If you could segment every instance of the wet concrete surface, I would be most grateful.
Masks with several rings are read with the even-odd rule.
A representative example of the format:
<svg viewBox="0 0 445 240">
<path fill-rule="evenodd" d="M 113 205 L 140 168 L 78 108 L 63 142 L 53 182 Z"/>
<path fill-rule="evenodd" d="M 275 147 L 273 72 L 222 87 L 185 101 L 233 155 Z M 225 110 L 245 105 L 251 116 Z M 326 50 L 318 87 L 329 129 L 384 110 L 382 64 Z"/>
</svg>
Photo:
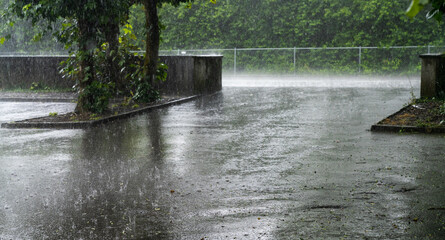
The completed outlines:
<svg viewBox="0 0 445 240">
<path fill-rule="evenodd" d="M 0 129 L 0 239 L 266 239 L 405 239 L 420 238 L 442 239 L 445 235 L 445 139 L 443 135 L 371 133 L 368 129 L 373 124 L 402 107 L 410 99 L 410 89 L 405 83 L 389 87 L 375 84 L 341 87 L 269 87 L 262 85 L 246 87 L 225 87 L 221 93 L 188 103 L 172 107 L 100 127 L 83 130 L 22 130 Z M 68 104 L 57 106 L 69 112 L 74 107 Z M 2 116 L 1 121 L 7 121 L 19 115 Z M 0 110 L 4 109 L 9 103 L 0 103 Z M 32 108 L 22 104 L 19 108 Z"/>
<path fill-rule="evenodd" d="M 0 123 L 10 122 L 15 121 L 23 120 L 38 117 L 47 116 L 51 113 L 55 113 L 62 114 L 74 111 L 75 103 L 55 102 L 33 102 L 31 101 L 25 102 L 26 98 L 22 97 L 20 102 L 0 101 Z"/>
<path fill-rule="evenodd" d="M 40 92 L 36 91 L 36 92 L 31 91 L 25 92 L 18 92 L 3 90 L 0 89 L 0 102 L 66 102 L 70 103 L 71 102 L 75 102 L 77 98 L 77 94 L 73 92 Z"/>
</svg>

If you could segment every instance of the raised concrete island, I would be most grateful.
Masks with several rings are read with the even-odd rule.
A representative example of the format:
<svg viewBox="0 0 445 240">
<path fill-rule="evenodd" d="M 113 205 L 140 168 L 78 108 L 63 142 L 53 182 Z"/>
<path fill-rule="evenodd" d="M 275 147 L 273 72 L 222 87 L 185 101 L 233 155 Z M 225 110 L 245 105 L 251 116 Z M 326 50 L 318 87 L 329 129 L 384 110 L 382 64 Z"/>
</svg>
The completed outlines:
<svg viewBox="0 0 445 240">
<path fill-rule="evenodd" d="M 168 67 L 168 71 L 167 80 L 158 86 L 161 94 L 170 95 L 187 96 L 201 94 L 206 94 L 216 92 L 222 90 L 222 56 L 199 56 L 181 55 L 179 56 L 160 56 L 161 61 L 165 63 Z M 59 72 L 60 66 L 60 62 L 66 60 L 68 56 L 0 56 L 0 88 L 20 88 L 29 89 L 33 81 L 52 88 L 71 88 L 75 83 L 71 80 L 62 78 Z"/>
<path fill-rule="evenodd" d="M 421 98 L 445 97 L 445 54 L 436 53 L 434 54 L 423 54 L 419 56 L 422 60 L 421 77 Z"/>
</svg>

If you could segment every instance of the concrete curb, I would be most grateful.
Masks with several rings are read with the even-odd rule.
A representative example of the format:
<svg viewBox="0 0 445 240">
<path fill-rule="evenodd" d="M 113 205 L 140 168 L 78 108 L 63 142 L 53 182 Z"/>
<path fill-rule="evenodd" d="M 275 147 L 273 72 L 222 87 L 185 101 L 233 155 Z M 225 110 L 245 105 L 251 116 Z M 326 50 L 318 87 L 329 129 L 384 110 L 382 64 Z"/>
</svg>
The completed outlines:
<svg viewBox="0 0 445 240">
<path fill-rule="evenodd" d="M 370 130 L 373 132 L 394 132 L 398 133 L 402 132 L 417 133 L 445 133 L 445 128 L 443 127 L 422 127 L 403 125 L 393 125 L 381 124 L 382 120 L 376 124 L 372 125 Z M 409 106 L 406 106 L 394 113 L 385 118 L 384 119 L 392 117 L 396 115 L 401 112 Z"/>
<path fill-rule="evenodd" d="M 371 126 L 371 131 L 374 132 L 394 132 L 401 133 L 399 132 L 419 133 L 445 133 L 445 128 L 443 127 L 417 127 L 413 126 L 397 125 L 392 125 L 376 124 Z"/>
<path fill-rule="evenodd" d="M 21 121 L 6 123 L 1 124 L 1 128 L 19 129 L 24 128 L 34 128 L 61 129 L 83 129 L 92 127 L 96 126 L 113 121 L 127 118 L 154 110 L 179 104 L 194 100 L 202 96 L 203 95 L 195 95 L 193 96 L 187 97 L 170 101 L 165 103 L 144 107 L 139 109 L 116 115 L 104 118 L 97 120 L 86 121 L 72 122 L 29 122 L 29 119 Z"/>
</svg>

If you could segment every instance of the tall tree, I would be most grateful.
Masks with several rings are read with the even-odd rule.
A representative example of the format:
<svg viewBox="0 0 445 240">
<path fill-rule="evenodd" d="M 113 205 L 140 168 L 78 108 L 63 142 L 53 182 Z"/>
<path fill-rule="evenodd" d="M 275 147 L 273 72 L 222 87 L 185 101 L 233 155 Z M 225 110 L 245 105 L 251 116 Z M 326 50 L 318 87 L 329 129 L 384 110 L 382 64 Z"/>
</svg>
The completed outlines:
<svg viewBox="0 0 445 240">
<path fill-rule="evenodd" d="M 156 74 L 158 63 L 159 54 L 160 38 L 160 26 L 158 12 L 158 8 L 161 8 L 164 4 L 168 4 L 172 5 L 176 7 L 181 3 L 186 3 L 190 4 L 195 0 L 136 0 L 137 3 L 140 3 L 144 6 L 145 18 L 146 35 L 145 40 L 145 49 L 144 72 L 146 77 L 146 81 L 152 86 L 155 84 Z M 209 0 L 213 3 L 216 3 L 216 0 Z"/>
<path fill-rule="evenodd" d="M 158 12 L 158 5 L 160 6 L 162 3 L 158 0 L 143 0 L 142 3 L 144 7 L 145 14 L 146 34 L 146 45 L 144 65 L 144 73 L 150 85 L 153 86 L 154 84 L 158 61 L 159 52 L 160 34 L 160 30 Z"/>
<path fill-rule="evenodd" d="M 190 2 L 194 0 L 136 0 L 136 2 L 140 3 L 144 6 L 145 18 L 145 24 L 146 32 L 145 41 L 146 45 L 145 50 L 144 71 L 145 79 L 151 86 L 154 86 L 156 77 L 156 73 L 158 64 L 159 51 L 160 37 L 160 28 L 158 12 L 158 8 L 162 6 L 163 3 L 169 3 L 176 6 L 181 2 Z"/>
<path fill-rule="evenodd" d="M 16 0 L 9 6 L 9 10 L 15 13 L 18 17 L 28 19 L 35 23 L 43 19 L 47 24 L 47 29 L 53 30 L 53 24 L 62 19 L 65 21 L 62 29 L 55 29 L 58 37 L 62 41 L 68 46 L 74 45 L 74 49 L 78 50 L 78 57 L 80 61 L 79 72 L 77 83 L 79 94 L 78 104 L 75 111 L 79 113 L 86 113 L 92 109 L 88 107 L 94 100 L 94 94 L 86 94 L 85 89 L 95 82 L 95 69 L 93 53 L 95 49 L 107 41 L 110 45 L 109 50 L 109 55 L 117 49 L 118 42 L 117 37 L 119 33 L 119 25 L 128 15 L 130 5 L 130 1 L 124 0 L 115 1 L 111 0 L 103 0 L 101 1 L 89 0 Z M 112 60 L 112 56 L 110 56 L 110 65 L 109 72 L 113 77 L 117 77 L 114 73 L 118 70 Z"/>
</svg>

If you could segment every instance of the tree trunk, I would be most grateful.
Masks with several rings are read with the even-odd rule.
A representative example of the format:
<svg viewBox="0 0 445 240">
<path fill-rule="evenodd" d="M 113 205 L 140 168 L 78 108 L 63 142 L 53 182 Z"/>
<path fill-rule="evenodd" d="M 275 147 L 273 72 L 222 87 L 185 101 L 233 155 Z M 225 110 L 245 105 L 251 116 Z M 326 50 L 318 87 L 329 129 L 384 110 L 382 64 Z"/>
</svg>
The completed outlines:
<svg viewBox="0 0 445 240">
<path fill-rule="evenodd" d="M 77 104 L 75 109 L 75 113 L 80 114 L 84 114 L 90 112 L 87 108 L 89 102 L 91 102 L 90 97 L 84 94 L 83 93 L 86 87 L 88 87 L 94 80 L 94 64 L 93 57 L 91 53 L 88 48 L 90 39 L 92 35 L 91 30 L 87 21 L 78 20 L 79 36 L 80 42 L 79 40 L 80 67 L 80 71 L 78 77 L 78 92 L 79 94 Z"/>
<path fill-rule="evenodd" d="M 147 80 L 151 86 L 154 86 L 156 77 L 156 73 L 158 64 L 159 51 L 160 39 L 160 32 L 158 15 L 157 10 L 157 0 L 143 0 L 143 3 L 145 11 L 145 18 L 147 31 L 146 38 L 146 48 L 144 64 L 144 72 Z"/>
<path fill-rule="evenodd" d="M 105 28 L 104 27 L 106 40 L 108 42 L 109 46 L 107 50 L 107 70 L 110 80 L 115 82 L 115 86 L 118 91 L 123 89 L 125 87 L 120 74 L 119 59 L 118 60 L 119 40 L 119 24 L 111 23 Z"/>
</svg>

